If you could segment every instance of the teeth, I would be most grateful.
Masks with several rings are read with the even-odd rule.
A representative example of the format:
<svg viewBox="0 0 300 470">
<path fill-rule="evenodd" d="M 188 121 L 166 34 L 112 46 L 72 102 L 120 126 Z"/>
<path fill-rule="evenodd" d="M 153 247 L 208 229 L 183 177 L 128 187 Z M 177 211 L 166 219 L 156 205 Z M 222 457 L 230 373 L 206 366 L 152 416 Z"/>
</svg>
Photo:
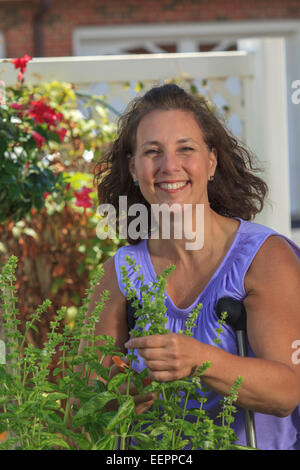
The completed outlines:
<svg viewBox="0 0 300 470">
<path fill-rule="evenodd" d="M 179 183 L 160 183 L 159 186 L 164 189 L 177 189 L 186 185 L 186 182 L 181 182 Z"/>
</svg>

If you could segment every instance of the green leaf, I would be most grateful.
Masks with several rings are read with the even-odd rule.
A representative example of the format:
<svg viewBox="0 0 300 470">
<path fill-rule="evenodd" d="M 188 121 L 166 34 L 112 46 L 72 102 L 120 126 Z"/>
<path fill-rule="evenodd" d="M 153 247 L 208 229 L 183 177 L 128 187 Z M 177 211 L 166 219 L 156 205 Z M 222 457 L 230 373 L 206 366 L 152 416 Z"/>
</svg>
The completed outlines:
<svg viewBox="0 0 300 470">
<path fill-rule="evenodd" d="M 46 435 L 46 436 L 42 434 L 41 439 L 41 449 L 52 449 L 56 447 L 62 448 L 70 451 L 70 447 L 68 443 L 58 436 L 56 436 L 52 434 Z"/>
<path fill-rule="evenodd" d="M 135 405 L 134 400 L 132 396 L 129 396 L 127 400 L 121 405 L 116 414 L 108 424 L 107 426 L 107 430 L 110 431 L 114 431 L 119 423 L 127 418 L 128 420 L 134 411 Z"/>
<path fill-rule="evenodd" d="M 94 384 L 95 390 L 98 392 L 96 393 L 101 393 L 105 391 L 105 384 L 100 380 L 98 380 L 94 379 L 93 381 L 92 379 L 93 386 Z"/>
<path fill-rule="evenodd" d="M 127 375 L 124 373 L 120 373 L 112 377 L 112 378 L 109 382 L 107 388 L 109 391 L 116 390 L 128 379 Z"/>
<path fill-rule="evenodd" d="M 52 373 L 53 376 L 55 376 L 62 372 L 62 369 L 60 368 L 55 368 Z"/>
<path fill-rule="evenodd" d="M 69 437 L 74 441 L 78 448 L 78 450 L 89 450 L 91 446 L 91 445 L 87 438 L 83 435 L 78 433 L 74 433 L 68 432 L 67 435 Z"/>
<path fill-rule="evenodd" d="M 153 425 L 155 426 L 151 431 L 149 435 L 153 437 L 156 437 L 167 432 L 169 429 L 168 425 L 162 424 L 158 422 L 157 425 L 155 425 L 156 423 Z"/>
<path fill-rule="evenodd" d="M 58 392 L 52 392 L 54 393 L 49 393 L 46 398 L 47 402 L 49 400 L 62 400 L 66 399 L 68 395 L 64 393 Z"/>
<path fill-rule="evenodd" d="M 152 448 L 153 450 L 155 440 L 153 439 L 147 434 L 140 432 L 135 432 L 130 436 L 138 440 L 138 449 L 140 445 L 141 450 L 142 449 L 148 450 Z"/>
<path fill-rule="evenodd" d="M 115 448 L 116 437 L 113 435 L 109 435 L 105 436 L 96 442 L 97 443 L 93 445 L 91 450 L 114 450 Z"/>
<path fill-rule="evenodd" d="M 115 395 L 112 393 L 107 391 L 93 397 L 81 407 L 77 413 L 73 418 L 72 422 L 75 429 L 80 426 L 84 424 L 91 417 L 95 417 L 95 413 L 103 409 L 106 404 L 112 400 L 115 399 Z"/>
<path fill-rule="evenodd" d="M 89 365 L 91 370 L 94 372 L 96 372 L 97 376 L 99 376 L 103 378 L 104 380 L 108 381 L 109 379 L 109 368 L 107 368 L 98 362 L 94 361 L 91 361 Z M 103 386 L 99 392 L 104 391 Z M 98 355 L 97 358 L 98 360 Z M 103 382 L 102 383 L 104 386 Z"/>
</svg>

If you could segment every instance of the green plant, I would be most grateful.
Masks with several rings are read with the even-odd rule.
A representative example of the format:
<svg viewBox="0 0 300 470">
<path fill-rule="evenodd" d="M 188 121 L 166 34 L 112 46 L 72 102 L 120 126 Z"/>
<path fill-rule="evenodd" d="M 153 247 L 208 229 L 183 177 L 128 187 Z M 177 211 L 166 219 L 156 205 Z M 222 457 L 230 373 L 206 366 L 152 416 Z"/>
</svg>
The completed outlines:
<svg viewBox="0 0 300 470">
<path fill-rule="evenodd" d="M 225 449 L 236 448 L 234 442 L 237 438 L 230 426 L 234 420 L 233 414 L 236 410 L 232 403 L 237 400 L 237 391 L 242 383 L 242 378 L 238 377 L 229 394 L 223 401 L 219 417 L 222 421 L 222 425 L 218 426 L 213 420 L 209 418 L 204 406 L 207 400 L 205 394 L 209 391 L 201 382 L 201 375 L 210 367 L 210 363 L 206 362 L 199 367 L 191 377 L 163 383 L 153 382 L 144 389 L 144 393 L 150 391 L 159 393 L 159 397 L 155 402 L 152 410 L 138 417 L 134 425 L 131 423 L 130 436 L 139 442 L 132 448 L 143 449 L 159 449 L 180 450 L 188 446 L 192 449 Z M 167 278 L 176 267 L 173 265 L 168 268 L 149 285 L 141 285 L 141 295 L 142 301 L 139 303 L 125 266 L 121 267 L 123 281 L 126 287 L 127 297 L 135 308 L 136 327 L 129 333 L 133 336 L 142 336 L 154 334 L 166 334 L 170 331 L 165 327 L 166 321 L 165 290 Z M 203 304 L 198 304 L 196 308 L 191 312 L 185 323 L 185 328 L 177 333 L 191 336 Z M 125 368 L 125 373 L 135 379 L 134 383 L 141 392 L 143 380 L 148 375 L 147 368 L 141 374 L 137 374 Z M 217 346 L 220 342 L 219 336 L 223 332 L 222 327 L 225 323 L 226 313 L 225 311 L 219 321 L 219 326 L 216 330 L 217 336 L 214 342 Z M 140 269 L 130 257 L 124 258 L 137 274 Z M 189 400 L 197 401 L 197 407 L 193 408 L 189 407 Z M 136 358 L 133 352 L 127 355 L 131 360 Z M 143 283 L 143 276 L 138 273 L 138 279 Z M 126 437 L 122 435 L 123 442 Z"/>
<path fill-rule="evenodd" d="M 71 84 L 55 81 L 34 86 L 25 84 L 24 79 L 27 63 L 32 59 L 26 55 L 22 58 L 10 60 L 20 70 L 16 85 L 6 87 L 2 81 L 0 92 L 0 224 L 10 219 L 16 222 L 30 214 L 32 208 L 40 211 L 45 205 L 45 195 L 51 195 L 59 208 L 63 202 L 66 194 L 65 187 L 67 183 L 64 171 L 71 172 L 86 170 L 87 162 L 98 159 L 102 153 L 103 149 L 114 137 L 115 125 L 109 121 L 107 108 L 102 99 L 100 105 L 96 97 L 86 98 L 85 108 L 92 109 L 93 113 L 87 120 L 79 110 L 75 87 Z"/>
<path fill-rule="evenodd" d="M 113 338 L 105 335 L 95 336 L 95 328 L 109 292 L 105 291 L 87 320 L 86 315 L 93 287 L 101 281 L 102 269 L 95 274 L 81 306 L 73 330 L 64 324 L 65 306 L 60 309 L 51 325 L 47 340 L 42 349 L 33 347 L 27 340 L 27 332 L 31 329 L 36 329 L 50 304 L 46 299 L 27 322 L 25 334 L 20 334 L 15 284 L 16 256 L 11 256 L 8 263 L 3 267 L 0 278 L 0 302 L 6 341 L 6 364 L 0 364 L 0 449 L 21 449 L 26 450 L 53 449 L 114 450 L 117 441 L 121 441 L 120 448 L 124 449 L 128 442 L 131 449 L 182 449 L 188 445 L 191 449 L 223 449 L 238 448 L 234 444 L 236 436 L 230 427 L 234 411 L 233 403 L 237 397 L 237 391 L 241 384 L 241 378 L 234 383 L 230 396 L 224 400 L 221 415 L 222 424 L 218 425 L 209 418 L 204 408 L 206 390 L 201 383 L 201 375 L 209 366 L 208 362 L 199 367 L 194 376 L 167 383 L 147 382 L 147 369 L 139 374 L 129 366 L 113 377 L 109 376 L 110 368 L 104 366 L 103 362 L 106 356 L 122 356 L 121 352 L 115 347 Z M 142 287 L 144 304 L 139 310 L 137 319 L 138 334 L 166 333 L 163 301 L 167 277 L 173 266 L 158 277 L 152 285 Z M 131 380 L 141 393 L 158 392 L 158 397 L 151 409 L 140 415 L 136 415 L 133 397 L 128 393 Z M 200 305 L 191 315 L 185 329 L 181 334 L 191 334 L 195 319 L 201 309 Z M 136 292 L 132 289 L 125 267 L 122 274 L 128 287 L 128 297 L 133 300 Z M 55 356 L 57 365 L 50 377 L 49 366 Z M 190 399 L 196 399 L 199 405 L 193 409 L 187 407 Z M 113 401 L 119 403 L 116 410 L 107 409 L 107 404 Z M 127 383 L 127 393 L 121 395 L 119 388 L 123 383 Z M 74 406 L 70 417 L 70 402 L 75 398 L 78 404 Z M 85 345 L 78 355 L 79 343 L 83 338 Z M 90 379 L 95 372 L 98 379 Z M 129 353 L 128 358 L 132 361 L 133 355 Z M 150 319 L 150 328 L 146 327 Z"/>
<path fill-rule="evenodd" d="M 67 305 L 67 315 L 71 326 L 89 279 L 101 264 L 116 251 L 119 240 L 99 240 L 95 231 L 100 218 L 96 215 L 97 191 L 93 184 L 92 167 L 102 154 L 104 148 L 114 138 L 115 126 L 109 117 L 106 103 L 98 97 L 86 96 L 78 98 L 76 87 L 70 83 L 54 81 L 49 83 L 41 81 L 35 86 L 24 81 L 26 65 L 32 59 L 27 55 L 20 59 L 6 60 L 21 70 L 15 85 L 7 86 L 0 79 L 0 268 L 7 261 L 10 253 L 18 255 L 18 279 L 22 279 L 20 294 L 23 299 L 19 314 L 23 331 L 32 309 L 44 298 L 50 298 L 52 305 L 43 318 L 38 332 L 33 331 L 29 334 L 34 345 L 41 347 L 54 314 L 63 305 Z"/>
<path fill-rule="evenodd" d="M 21 219 L 25 215 L 34 207 L 40 210 L 44 205 L 44 192 L 62 192 L 64 185 L 62 174 L 58 174 L 43 164 L 40 149 L 44 150 L 46 154 L 51 152 L 51 146 L 54 142 L 58 143 L 63 141 L 67 130 L 64 123 L 64 116 L 51 106 L 47 100 L 43 98 L 37 99 L 24 84 L 23 76 L 27 63 L 32 58 L 23 56 L 25 58 L 12 60 L 15 66 L 21 69 L 16 86 L 6 88 L 5 95 L 0 98 L 0 166 L 1 170 L 0 183 L 0 223 L 5 222 L 9 217 L 16 221 Z"/>
</svg>

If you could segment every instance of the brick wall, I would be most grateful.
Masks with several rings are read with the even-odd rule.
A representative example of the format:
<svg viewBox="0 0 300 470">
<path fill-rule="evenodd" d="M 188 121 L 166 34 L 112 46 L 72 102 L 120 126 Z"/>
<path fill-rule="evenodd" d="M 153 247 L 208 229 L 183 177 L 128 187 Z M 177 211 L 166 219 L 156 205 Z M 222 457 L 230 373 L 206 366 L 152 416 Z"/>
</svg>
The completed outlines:
<svg viewBox="0 0 300 470">
<path fill-rule="evenodd" d="M 67 56 L 72 55 L 72 31 L 79 26 L 120 25 L 145 23 L 198 22 L 240 20 L 293 19 L 300 18 L 300 0 L 254 0 L 250 2 L 246 0 L 108 0 L 52 0 L 50 7 L 44 16 L 42 26 L 44 56 Z M 25 52 L 34 56 L 36 51 L 34 29 L 34 19 L 43 4 L 43 0 L 12 0 L 8 1 L 0 0 L 0 31 L 4 34 L 6 46 L 6 57 L 13 57 L 22 56 Z"/>
</svg>

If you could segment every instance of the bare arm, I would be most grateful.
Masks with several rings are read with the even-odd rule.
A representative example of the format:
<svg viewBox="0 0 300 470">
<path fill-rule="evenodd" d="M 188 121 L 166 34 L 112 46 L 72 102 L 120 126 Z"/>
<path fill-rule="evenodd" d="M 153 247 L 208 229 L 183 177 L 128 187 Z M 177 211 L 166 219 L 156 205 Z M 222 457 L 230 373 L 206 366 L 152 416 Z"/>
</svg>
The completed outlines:
<svg viewBox="0 0 300 470">
<path fill-rule="evenodd" d="M 215 347 L 201 343 L 193 338 L 175 334 L 134 339 L 128 344 L 138 348 L 151 372 L 150 376 L 156 380 L 171 380 L 189 375 L 194 367 L 200 365 L 205 361 L 211 361 L 212 365 L 203 376 L 204 382 L 218 393 L 226 396 L 237 376 L 244 376 L 243 384 L 239 392 L 238 405 L 260 412 L 282 416 L 289 415 L 300 402 L 300 365 L 292 362 L 292 343 L 300 337 L 300 262 L 285 240 L 272 236 L 265 242 L 253 261 L 245 280 L 247 296 L 244 302 L 247 312 L 247 320 L 248 338 L 256 358 L 242 358 Z"/>
<path fill-rule="evenodd" d="M 102 294 L 105 290 L 109 290 L 109 297 L 104 306 L 100 315 L 100 320 L 96 325 L 95 336 L 105 334 L 115 338 L 117 347 L 125 354 L 126 352 L 124 344 L 129 337 L 126 314 L 126 299 L 120 290 L 117 279 L 114 263 L 114 258 L 112 257 L 103 264 L 104 274 L 98 285 L 95 285 L 88 309 L 87 315 L 87 319 L 95 307 L 96 302 L 100 300 Z M 104 366 L 110 366 L 112 362 L 110 356 L 104 359 Z M 79 347 L 79 352 L 81 351 L 84 345 L 84 340 L 82 340 Z M 97 378 L 94 375 L 91 379 Z"/>
<path fill-rule="evenodd" d="M 115 338 L 115 344 L 125 356 L 127 352 L 124 346 L 125 342 L 129 339 L 129 335 L 126 310 L 126 299 L 120 290 L 114 264 L 114 258 L 110 258 L 103 266 L 104 270 L 104 274 L 99 283 L 94 289 L 89 306 L 87 314 L 87 319 L 93 310 L 96 302 L 100 300 L 102 294 L 105 290 L 109 290 L 110 294 L 108 299 L 104 306 L 100 315 L 100 321 L 97 323 L 95 333 L 96 336 L 104 334 Z M 139 395 L 137 390 L 131 383 L 130 392 L 134 397 L 135 405 L 135 410 L 138 414 L 148 409 L 153 403 L 154 397 L 151 393 Z M 111 366 L 110 373 L 110 378 L 119 372 L 118 367 L 114 365 L 110 355 L 103 360 L 103 365 L 107 367 Z M 112 402 L 106 406 L 109 409 L 113 409 L 117 406 L 116 403 Z M 127 385 L 123 384 L 119 389 L 121 393 L 125 393 Z M 79 352 L 84 347 L 84 340 L 80 342 Z M 90 375 L 90 381 L 97 378 L 95 373 Z M 97 377 L 101 380 L 101 377 Z"/>
</svg>

